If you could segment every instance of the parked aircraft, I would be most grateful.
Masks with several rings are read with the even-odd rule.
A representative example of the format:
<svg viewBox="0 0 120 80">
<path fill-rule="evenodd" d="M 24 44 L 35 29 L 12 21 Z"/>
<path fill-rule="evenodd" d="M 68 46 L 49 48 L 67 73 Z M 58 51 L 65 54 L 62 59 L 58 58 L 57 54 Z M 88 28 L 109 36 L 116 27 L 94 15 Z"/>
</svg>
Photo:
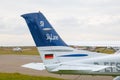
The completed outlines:
<svg viewBox="0 0 120 80">
<path fill-rule="evenodd" d="M 106 54 L 102 53 L 92 52 L 85 50 L 77 50 L 68 46 L 61 38 L 53 28 L 51 25 L 44 16 L 41 12 L 32 13 L 24 14 L 22 16 L 25 20 L 28 26 L 34 40 L 37 48 L 40 54 L 41 58 L 43 61 L 43 63 L 31 63 L 23 65 L 22 67 L 33 68 L 31 69 L 41 70 L 45 69 L 49 72 L 59 74 L 67 74 L 84 75 L 104 75 L 117 77 L 113 79 L 115 80 L 119 80 L 120 78 L 120 54 Z"/>
<path fill-rule="evenodd" d="M 12 49 L 14 50 L 12 51 L 18 52 L 22 52 L 22 48 L 18 47 L 16 47 Z"/>
</svg>

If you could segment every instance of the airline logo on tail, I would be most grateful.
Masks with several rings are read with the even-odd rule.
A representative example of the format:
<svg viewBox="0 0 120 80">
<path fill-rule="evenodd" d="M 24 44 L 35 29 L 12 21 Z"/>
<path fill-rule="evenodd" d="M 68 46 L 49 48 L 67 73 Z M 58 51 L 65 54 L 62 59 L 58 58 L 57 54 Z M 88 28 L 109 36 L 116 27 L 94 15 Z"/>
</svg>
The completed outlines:
<svg viewBox="0 0 120 80">
<path fill-rule="evenodd" d="M 58 40 L 59 38 L 59 37 L 52 34 L 46 34 L 46 40 L 49 40 L 50 42 L 54 40 Z"/>
<path fill-rule="evenodd" d="M 47 20 L 44 15 L 40 12 L 38 13 L 30 13 L 22 15 L 22 16 L 25 20 L 26 21 L 30 31 L 32 35 L 34 40 L 37 47 L 50 46 L 67 46 L 67 45 L 60 37 L 49 22 Z"/>
<path fill-rule="evenodd" d="M 44 21 L 40 21 L 40 26 L 43 27 L 44 27 Z"/>
</svg>

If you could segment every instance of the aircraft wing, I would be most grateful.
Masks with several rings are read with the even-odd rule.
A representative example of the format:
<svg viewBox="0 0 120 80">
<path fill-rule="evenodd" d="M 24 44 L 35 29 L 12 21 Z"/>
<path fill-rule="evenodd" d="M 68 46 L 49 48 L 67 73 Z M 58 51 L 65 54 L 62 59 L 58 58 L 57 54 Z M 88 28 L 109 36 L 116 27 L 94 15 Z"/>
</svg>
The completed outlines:
<svg viewBox="0 0 120 80">
<path fill-rule="evenodd" d="M 113 67 L 115 66 L 107 66 L 101 65 L 87 64 L 78 64 L 72 63 L 74 64 L 59 64 L 61 65 L 56 68 L 52 70 L 54 72 L 62 70 L 77 70 L 90 71 L 99 71 L 105 69 L 106 68 Z M 21 66 L 27 68 L 28 68 L 36 70 L 45 70 L 45 65 L 42 63 L 29 63 Z"/>
<path fill-rule="evenodd" d="M 27 68 L 28 68 L 36 70 L 45 70 L 45 67 L 43 63 L 29 63 L 21 66 Z"/>
<path fill-rule="evenodd" d="M 90 71 L 98 71 L 102 70 L 106 68 L 112 67 L 114 66 L 108 66 L 100 65 L 96 65 L 92 64 L 94 65 L 90 64 L 77 64 L 79 65 L 75 64 L 77 65 L 72 64 L 68 65 L 70 64 L 65 64 L 61 65 L 58 67 L 52 70 L 53 71 L 67 70 L 77 70 Z"/>
</svg>

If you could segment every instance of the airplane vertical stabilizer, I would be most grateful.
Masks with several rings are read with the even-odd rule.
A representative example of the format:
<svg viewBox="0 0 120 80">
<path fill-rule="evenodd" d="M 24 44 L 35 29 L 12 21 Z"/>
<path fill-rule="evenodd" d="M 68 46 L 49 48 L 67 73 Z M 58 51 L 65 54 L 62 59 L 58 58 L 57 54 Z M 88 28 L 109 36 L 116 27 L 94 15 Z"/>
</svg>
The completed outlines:
<svg viewBox="0 0 120 80">
<path fill-rule="evenodd" d="M 22 15 L 23 18 L 25 19 L 30 31 L 32 35 L 34 40 L 37 47 L 52 46 L 67 46 L 65 42 L 64 42 L 53 28 L 51 25 L 44 16 L 41 12 L 37 12 L 39 13 L 30 13 Z"/>
<path fill-rule="evenodd" d="M 41 12 L 37 12 L 39 13 L 30 13 L 22 15 L 22 16 L 25 20 L 28 26 L 34 40 L 39 52 L 42 59 L 45 65 L 55 64 L 60 62 L 58 58 L 57 57 L 57 53 L 58 55 L 61 51 L 63 52 L 64 50 L 69 48 L 65 42 L 64 42 L 53 28 L 51 25 L 44 16 Z"/>
</svg>

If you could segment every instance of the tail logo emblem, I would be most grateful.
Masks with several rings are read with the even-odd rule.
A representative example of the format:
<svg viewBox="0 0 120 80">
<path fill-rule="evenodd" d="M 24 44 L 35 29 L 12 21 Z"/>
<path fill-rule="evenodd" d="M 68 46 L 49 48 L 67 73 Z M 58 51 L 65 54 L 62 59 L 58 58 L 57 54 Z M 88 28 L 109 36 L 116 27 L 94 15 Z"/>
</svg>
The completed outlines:
<svg viewBox="0 0 120 80">
<path fill-rule="evenodd" d="M 58 40 L 60 38 L 57 36 L 52 35 L 54 34 L 46 34 L 47 39 L 45 40 L 50 40 L 50 42 L 54 40 Z"/>
<path fill-rule="evenodd" d="M 44 27 L 44 21 L 40 21 L 40 26 L 43 27 Z"/>
</svg>

